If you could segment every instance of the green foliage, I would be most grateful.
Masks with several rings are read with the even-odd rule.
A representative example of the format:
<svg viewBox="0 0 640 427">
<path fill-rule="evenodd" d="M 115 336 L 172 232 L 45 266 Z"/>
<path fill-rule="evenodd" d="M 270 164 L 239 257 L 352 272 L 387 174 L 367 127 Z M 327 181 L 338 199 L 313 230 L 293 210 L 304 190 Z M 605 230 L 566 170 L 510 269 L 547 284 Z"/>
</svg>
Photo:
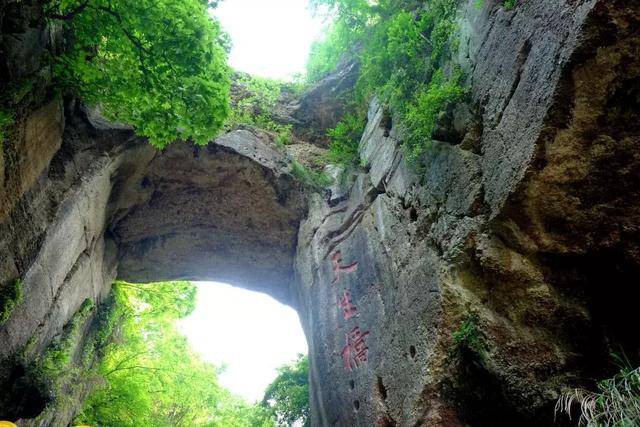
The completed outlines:
<svg viewBox="0 0 640 427">
<path fill-rule="evenodd" d="M 291 167 L 290 172 L 296 179 L 306 186 L 316 191 L 321 191 L 332 184 L 333 179 L 325 173 L 321 171 L 317 171 L 307 168 L 298 162 L 294 160 L 291 163 Z"/>
<path fill-rule="evenodd" d="M 112 336 L 104 344 L 101 361 L 97 369 L 97 374 L 104 379 L 104 385 L 89 396 L 82 411 L 74 421 L 79 424 L 121 427 L 146 425 L 151 426 L 274 426 L 271 417 L 264 408 L 248 404 L 232 395 L 217 383 L 218 369 L 203 361 L 190 348 L 185 338 L 176 330 L 176 321 L 192 313 L 195 303 L 196 287 L 188 282 L 175 282 L 144 284 L 117 282 L 113 288 L 113 306 L 99 323 L 102 327 L 97 337 Z"/>
<path fill-rule="evenodd" d="M 310 412 L 309 399 L 309 385 L 308 381 L 309 371 L 309 365 L 308 356 L 300 354 L 297 360 L 291 363 L 278 368 L 278 376 L 266 389 L 262 405 L 272 413 L 280 425 L 299 425 L 310 426 L 309 416 Z"/>
<path fill-rule="evenodd" d="M 0 325 L 4 324 L 14 310 L 23 300 L 23 282 L 19 279 L 16 280 L 0 289 Z"/>
<path fill-rule="evenodd" d="M 272 113 L 281 95 L 282 88 L 287 84 L 276 80 L 242 74 L 237 77 L 235 81 L 240 93 L 232 106 L 231 112 L 225 124 L 225 129 L 229 130 L 240 125 L 253 126 L 276 133 L 276 142 L 280 145 L 286 145 L 292 142 L 292 125 L 286 125 L 272 120 Z M 292 90 L 299 90 L 294 86 Z"/>
<path fill-rule="evenodd" d="M 151 144 L 160 148 L 177 139 L 192 139 L 195 143 L 205 144 L 217 135 L 229 113 L 228 98 L 230 82 L 226 60 L 227 37 L 221 30 L 218 23 L 208 15 L 207 3 L 200 0 L 60 0 L 51 6 L 50 17 L 65 22 L 73 33 L 75 42 L 71 51 L 59 58 L 57 74 L 61 84 L 72 87 L 89 103 L 98 105 L 109 119 L 134 125 L 140 135 L 147 136 Z"/>
<path fill-rule="evenodd" d="M 505 10 L 510 10 L 514 8 L 517 4 L 517 0 L 504 0 L 503 4 L 502 4 Z"/>
<path fill-rule="evenodd" d="M 8 137 L 7 132 L 10 126 L 12 126 L 14 122 L 13 114 L 9 111 L 4 109 L 0 109 L 0 145 Z M 0 319 L 0 323 L 2 323 L 1 318 Z"/>
<path fill-rule="evenodd" d="M 437 70 L 429 84 L 418 90 L 414 101 L 406 106 L 403 123 L 407 130 L 405 137 L 404 146 L 409 161 L 417 162 L 420 156 L 430 148 L 432 143 L 431 137 L 436 126 L 438 118 L 449 105 L 458 100 L 464 95 L 464 91 L 458 82 L 461 78 L 459 72 L 454 73 L 454 77 L 450 79 L 445 79 L 442 70 Z"/>
<path fill-rule="evenodd" d="M 593 392 L 577 389 L 563 394 L 558 401 L 555 409 L 556 413 L 565 412 L 570 418 L 573 405 L 579 404 L 581 414 L 578 422 L 579 426 L 626 427 L 635 426 L 640 418 L 640 367 L 633 369 L 629 362 L 625 360 L 618 374 L 611 378 L 598 382 L 598 392 Z"/>
<path fill-rule="evenodd" d="M 463 92 L 460 86 L 462 79 L 461 72 L 445 73 L 443 63 L 458 47 L 454 34 L 457 28 L 456 16 L 458 0 L 434 0 L 427 3 L 415 0 L 382 0 L 374 2 L 363 0 L 314 0 L 311 5 L 328 7 L 335 18 L 328 35 L 312 49 L 307 70 L 309 80 L 317 80 L 333 68 L 341 56 L 350 49 L 355 49 L 361 66 L 360 75 L 356 85 L 356 99 L 361 103 L 365 103 L 374 95 L 391 108 L 406 133 L 405 147 L 413 160 L 417 159 L 429 147 L 436 121 L 444 109 L 461 97 Z"/>
<path fill-rule="evenodd" d="M 457 331 L 453 332 L 453 338 L 456 351 L 463 351 L 467 350 L 482 358 L 486 352 L 486 345 L 483 336 L 478 327 L 479 317 L 475 314 L 469 314 L 460 325 Z"/>
<path fill-rule="evenodd" d="M 365 127 L 365 122 L 363 118 L 356 114 L 346 114 L 335 128 L 329 130 L 327 133 L 331 140 L 328 155 L 327 155 L 329 162 L 349 168 L 357 166 L 359 162 L 358 150 L 359 142 Z"/>
<path fill-rule="evenodd" d="M 90 299 L 86 299 L 74 315 L 70 322 L 66 325 L 61 336 L 50 345 L 42 357 L 37 360 L 35 371 L 35 375 L 45 382 L 58 383 L 57 380 L 65 375 L 65 371 L 70 367 L 74 353 L 77 348 L 81 336 L 82 328 L 96 304 Z"/>
</svg>

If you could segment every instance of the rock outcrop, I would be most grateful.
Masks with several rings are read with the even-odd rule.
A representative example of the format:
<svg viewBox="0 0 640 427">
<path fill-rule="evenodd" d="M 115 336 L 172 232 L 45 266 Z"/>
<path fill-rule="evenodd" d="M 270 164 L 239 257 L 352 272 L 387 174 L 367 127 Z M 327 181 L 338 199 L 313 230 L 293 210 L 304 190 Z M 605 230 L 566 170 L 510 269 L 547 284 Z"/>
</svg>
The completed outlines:
<svg viewBox="0 0 640 427">
<path fill-rule="evenodd" d="M 382 107 L 373 101 L 359 150 L 364 170 L 321 194 L 306 191 L 289 172 L 289 159 L 264 132 L 237 129 L 202 148 L 178 141 L 159 153 L 127 127 L 107 123 L 78 103 L 44 91 L 25 104 L 12 136 L 4 143 L 0 179 L 0 290 L 20 282 L 23 295 L 0 328 L 0 418 L 22 419 L 21 425 L 68 425 L 87 388 L 74 391 L 74 403 L 56 413 L 48 408 L 48 389 L 30 376 L 29 368 L 86 308 L 86 301 L 103 302 L 113 280 L 150 281 L 169 279 L 219 280 L 265 292 L 297 308 L 310 346 L 312 426 L 442 426 L 553 425 L 553 406 L 563 386 L 585 386 L 612 373 L 607 356 L 612 349 L 636 357 L 640 343 L 632 320 L 639 293 L 634 282 L 640 272 L 640 110 L 638 103 L 640 88 L 640 5 L 625 0 L 527 1 L 508 11 L 492 0 L 479 9 L 472 0 L 460 10 L 460 47 L 457 61 L 467 73 L 472 96 L 468 104 L 458 106 L 438 129 L 439 140 L 426 157 L 424 174 L 404 162 L 401 134 Z M 334 98 L 352 78 L 350 69 L 317 87 L 294 108 L 301 137 L 317 138 L 311 130 L 335 122 Z M 41 36 L 52 30 L 39 22 L 38 2 L 25 1 L 22 9 L 13 1 L 0 18 L 16 24 L 26 19 Z M 78 356 L 97 308 L 84 318 L 75 351 Z M 15 45 L 6 63 L 19 58 Z M 55 44 L 40 43 L 39 50 L 55 49 Z M 34 38 L 10 36 L 29 45 Z"/>
</svg>

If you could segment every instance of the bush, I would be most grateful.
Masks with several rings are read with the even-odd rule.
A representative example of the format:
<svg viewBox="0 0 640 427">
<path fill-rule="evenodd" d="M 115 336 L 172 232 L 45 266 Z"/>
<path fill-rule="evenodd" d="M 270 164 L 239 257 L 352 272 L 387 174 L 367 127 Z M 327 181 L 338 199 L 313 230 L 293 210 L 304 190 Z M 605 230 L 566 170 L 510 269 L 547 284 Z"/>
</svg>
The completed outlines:
<svg viewBox="0 0 640 427">
<path fill-rule="evenodd" d="M 276 80 L 254 76 L 241 75 L 234 81 L 244 93 L 234 100 L 230 114 L 224 126 L 227 131 L 241 125 L 253 126 L 276 133 L 276 143 L 281 146 L 292 143 L 292 125 L 287 125 L 277 122 L 272 118 L 273 112 L 281 95 L 281 91 L 287 84 Z M 295 86 L 291 90 L 297 90 Z"/>
<path fill-rule="evenodd" d="M 503 6 L 505 10 L 510 10 L 514 8 L 517 4 L 517 0 L 506 0 L 503 2 Z"/>
<path fill-rule="evenodd" d="M 82 327 L 95 306 L 91 299 L 86 299 L 74 315 L 70 322 L 66 325 L 60 338 L 49 346 L 43 356 L 36 363 L 36 370 L 37 374 L 42 380 L 54 382 L 64 375 L 64 371 L 70 366 L 74 352 L 81 337 Z"/>
<path fill-rule="evenodd" d="M 459 352 L 464 351 L 469 351 L 476 356 L 483 358 L 486 351 L 486 345 L 483 337 L 478 327 L 479 317 L 475 314 L 469 314 L 460 325 L 457 331 L 452 334 L 455 346 L 455 350 Z"/>
<path fill-rule="evenodd" d="M 109 119 L 134 125 L 139 134 L 148 137 L 151 144 L 161 149 L 174 140 L 192 139 L 196 144 L 205 144 L 215 137 L 227 116 L 230 81 L 226 64 L 227 37 L 221 30 L 218 23 L 208 15 L 207 3 L 199 0 L 58 0 L 49 11 L 49 18 L 63 21 L 74 36 L 73 48 L 59 59 L 57 69 L 59 83 L 74 90 L 87 102 L 98 106 Z"/>
<path fill-rule="evenodd" d="M 327 158 L 329 162 L 340 165 L 346 168 L 356 167 L 359 163 L 358 149 L 360 140 L 365 127 L 365 120 L 356 114 L 346 114 L 335 128 L 329 130 L 327 134 L 331 139 Z"/>
<path fill-rule="evenodd" d="M 8 111 L 4 109 L 0 109 L 0 149 L 2 148 L 2 144 L 8 136 L 8 131 L 10 127 L 14 124 L 14 119 L 13 114 Z M 0 152 L 0 155 L 2 155 L 2 152 Z M 0 322 L 1 324 L 1 319 Z"/>
<path fill-rule="evenodd" d="M 293 176 L 304 185 L 315 191 L 321 191 L 328 187 L 333 182 L 332 178 L 325 173 L 320 171 L 315 171 L 307 168 L 295 160 L 291 162 L 291 167 L 290 171 Z"/>
<path fill-rule="evenodd" d="M 432 135 L 435 129 L 439 116 L 453 103 L 458 100 L 465 94 L 459 83 L 461 76 L 459 72 L 454 73 L 454 77 L 450 79 L 445 79 L 442 70 L 437 70 L 434 75 L 429 85 L 418 90 L 414 101 L 407 106 L 403 118 L 402 123 L 406 130 L 404 146 L 409 161 L 416 163 L 422 154 L 428 151 L 432 144 Z"/>
</svg>

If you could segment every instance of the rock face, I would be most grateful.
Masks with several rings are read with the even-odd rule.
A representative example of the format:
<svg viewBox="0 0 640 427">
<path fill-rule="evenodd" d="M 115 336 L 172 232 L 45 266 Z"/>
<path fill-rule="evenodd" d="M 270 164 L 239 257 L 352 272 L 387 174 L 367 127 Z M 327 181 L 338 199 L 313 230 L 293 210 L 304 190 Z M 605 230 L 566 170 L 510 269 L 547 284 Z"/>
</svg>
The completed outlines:
<svg viewBox="0 0 640 427">
<path fill-rule="evenodd" d="M 256 135 L 247 130 L 238 130 L 221 137 L 207 147 L 175 144 L 159 155 L 147 147 L 142 148 L 152 156 L 145 168 L 137 158 L 128 159 L 128 169 L 135 171 L 132 175 L 120 177 L 115 185 L 123 191 L 113 199 L 114 220 L 111 231 L 119 249 L 120 258 L 118 277 L 131 282 L 163 281 L 173 279 L 216 280 L 268 293 L 283 302 L 291 304 L 288 285 L 293 275 L 292 262 L 299 222 L 306 209 L 299 186 L 287 172 L 287 161 L 282 152 L 277 150 L 266 134 Z"/>
<path fill-rule="evenodd" d="M 182 278 L 223 281 L 265 292 L 286 303 L 292 304 L 288 286 L 293 276 L 293 256 L 299 222 L 305 211 L 301 189 L 288 172 L 285 157 L 267 135 L 240 130 L 225 135 L 205 148 L 179 142 L 160 153 L 127 129 L 106 127 L 84 111 L 70 112 L 62 149 L 55 154 L 36 186 L 29 190 L 20 205 L 2 226 L 2 256 L 0 268 L 4 285 L 20 278 L 24 295 L 23 300 L 0 329 L 0 359 L 9 382 L 27 365 L 45 351 L 47 346 L 79 309 L 85 300 L 103 301 L 115 277 L 132 281 L 149 281 Z M 21 408 L 3 408 L 3 415 L 22 416 Z M 3 389 L 11 389 L 11 384 L 3 384 Z M 47 164 L 46 156 L 37 162 Z"/>
<path fill-rule="evenodd" d="M 364 170 L 322 195 L 306 191 L 290 176 L 288 159 L 265 132 L 236 130 L 203 147 L 177 142 L 159 153 L 124 126 L 110 125 L 76 102 L 45 95 L 30 103 L 10 140 L 4 142 L 0 196 L 0 288 L 22 281 L 23 298 L 0 329 L 0 418 L 22 419 L 21 425 L 68 425 L 86 389 L 74 392 L 75 404 L 56 413 L 46 409 L 47 392 L 29 376 L 29 367 L 68 326 L 88 299 L 100 304 L 115 277 L 135 282 L 174 279 L 219 280 L 265 292 L 297 308 L 310 346 L 312 426 L 442 426 L 553 425 L 553 405 L 562 387 L 580 385 L 611 375 L 608 352 L 621 349 L 634 358 L 640 344 L 632 323 L 639 292 L 633 281 L 640 272 L 640 84 L 640 6 L 624 0 L 556 1 L 530 0 L 507 12 L 492 0 L 479 9 L 470 1 L 461 8 L 459 62 L 467 72 L 472 94 L 470 103 L 458 106 L 442 127 L 421 175 L 404 162 L 399 129 L 390 125 L 383 107 L 373 102 L 359 150 Z M 295 116 L 301 131 L 326 127 L 338 116 L 330 106 L 352 71 L 328 79 L 300 102 Z M 0 18 L 18 23 L 30 13 L 39 15 L 36 1 L 8 10 Z M 40 24 L 38 35 L 51 30 Z"/>
<path fill-rule="evenodd" d="M 454 112 L 464 118 L 449 124 L 460 138 L 436 143 L 427 158 L 424 176 L 416 177 L 404 163 L 398 135 L 384 123 L 382 109 L 373 104 L 359 151 L 367 173 L 359 175 L 344 201 L 333 205 L 316 196 L 301 227 L 296 262 L 299 296 L 310 349 L 314 425 L 443 425 L 553 425 L 553 405 L 561 387 L 605 376 L 607 353 L 617 346 L 637 355 L 639 340 L 631 329 L 633 306 L 613 295 L 639 296 L 633 282 L 640 266 L 638 254 L 640 168 L 639 135 L 636 125 L 619 127 L 622 122 L 636 123 L 640 41 L 630 28 L 637 28 L 640 9 L 627 2 L 525 2 L 512 11 L 490 6 L 479 11 L 470 4 L 462 13 L 460 59 L 472 82 L 472 102 Z M 473 333 L 484 344 L 472 346 Z"/>
</svg>

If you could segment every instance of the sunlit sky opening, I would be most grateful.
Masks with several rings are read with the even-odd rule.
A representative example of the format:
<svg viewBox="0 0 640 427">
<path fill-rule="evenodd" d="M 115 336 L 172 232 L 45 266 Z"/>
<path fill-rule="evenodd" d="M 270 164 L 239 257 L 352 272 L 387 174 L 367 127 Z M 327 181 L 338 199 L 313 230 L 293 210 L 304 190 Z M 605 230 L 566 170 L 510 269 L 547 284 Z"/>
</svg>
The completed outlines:
<svg viewBox="0 0 640 427">
<path fill-rule="evenodd" d="M 179 328 L 187 337 L 192 348 L 202 356 L 204 360 L 219 366 L 225 363 L 226 369 L 219 377 L 220 383 L 236 394 L 251 402 L 262 399 L 265 388 L 274 380 L 277 374 L 276 368 L 295 359 L 298 353 L 307 354 L 307 344 L 296 312 L 291 308 L 280 303 L 266 295 L 219 283 L 202 282 L 197 284 L 197 304 L 194 312 L 188 317 L 179 322 Z"/>
<path fill-rule="evenodd" d="M 224 0 L 212 12 L 220 21 L 224 29 L 230 34 L 233 44 L 229 60 L 230 65 L 237 70 L 264 77 L 288 80 L 296 73 L 303 73 L 312 41 L 320 36 L 323 26 L 323 19 L 314 18 L 308 7 L 308 0 Z"/>
</svg>

